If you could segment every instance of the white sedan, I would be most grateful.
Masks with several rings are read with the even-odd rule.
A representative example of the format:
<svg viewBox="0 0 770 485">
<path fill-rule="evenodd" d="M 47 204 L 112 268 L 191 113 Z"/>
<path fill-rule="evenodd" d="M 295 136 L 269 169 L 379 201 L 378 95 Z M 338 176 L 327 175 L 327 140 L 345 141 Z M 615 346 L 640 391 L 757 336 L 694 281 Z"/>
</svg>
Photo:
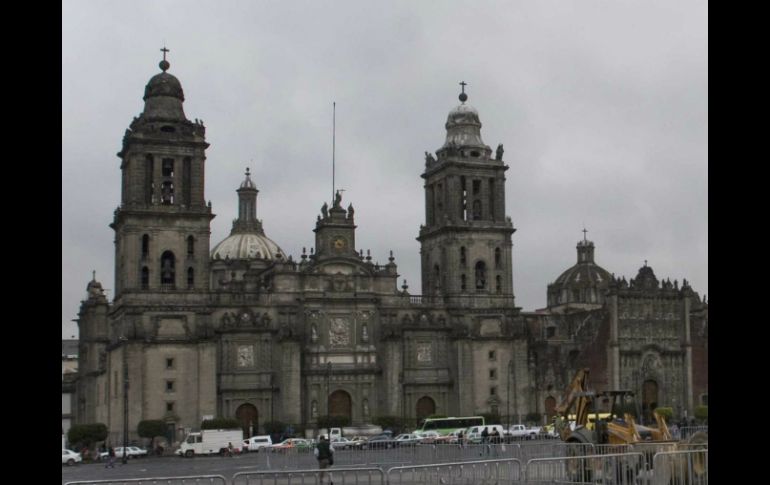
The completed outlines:
<svg viewBox="0 0 770 485">
<path fill-rule="evenodd" d="M 62 449 L 62 464 L 66 464 L 69 466 L 71 466 L 78 462 L 82 462 L 82 458 L 81 454 L 68 449 Z"/>
<path fill-rule="evenodd" d="M 134 446 L 130 446 L 126 448 L 126 454 L 128 458 L 133 458 L 146 457 L 148 454 L 147 450 Z M 123 458 L 123 447 L 116 447 L 115 450 L 115 456 L 116 460 Z M 100 452 L 100 459 L 108 459 L 109 455 L 109 452 Z"/>
</svg>

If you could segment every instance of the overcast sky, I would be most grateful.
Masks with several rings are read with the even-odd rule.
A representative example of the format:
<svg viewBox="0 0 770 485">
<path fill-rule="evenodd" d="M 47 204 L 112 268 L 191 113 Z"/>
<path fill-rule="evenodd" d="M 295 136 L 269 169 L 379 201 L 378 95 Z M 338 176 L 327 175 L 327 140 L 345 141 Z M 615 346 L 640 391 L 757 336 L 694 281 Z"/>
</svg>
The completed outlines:
<svg viewBox="0 0 770 485">
<path fill-rule="evenodd" d="M 67 1 L 62 3 L 62 338 L 78 334 L 73 322 L 93 269 L 112 299 L 114 283 L 113 211 L 120 203 L 120 151 L 123 132 L 143 108 L 144 86 L 158 70 L 163 43 L 169 48 L 170 72 L 183 83 L 186 117 L 203 119 L 207 128 L 206 198 L 212 202 L 211 247 L 228 235 L 237 207 L 236 190 L 248 165 L 259 191 L 258 213 L 268 236 L 296 259 L 314 244 L 313 226 L 322 203 L 331 199 L 332 101 L 337 102 L 336 179 L 346 207 L 351 201 L 356 209 L 357 245 L 385 264 L 391 249 L 413 295 L 420 293 L 419 245 L 415 238 L 425 217 L 422 178 L 425 151 L 435 151 L 444 143 L 446 114 L 458 103 L 459 81 L 467 81 L 468 103 L 479 110 L 484 142 L 494 149 L 503 142 L 507 164 L 506 211 L 514 222 L 513 275 L 516 304 L 528 311 L 546 306 L 546 286 L 576 262 L 576 248 L 584 224 L 596 246 L 596 262 L 612 273 L 633 278 L 646 259 L 659 278 L 687 279 L 700 295 L 708 293 L 707 184 L 708 152 L 707 3 L 703 1 L 424 1 Z"/>
</svg>

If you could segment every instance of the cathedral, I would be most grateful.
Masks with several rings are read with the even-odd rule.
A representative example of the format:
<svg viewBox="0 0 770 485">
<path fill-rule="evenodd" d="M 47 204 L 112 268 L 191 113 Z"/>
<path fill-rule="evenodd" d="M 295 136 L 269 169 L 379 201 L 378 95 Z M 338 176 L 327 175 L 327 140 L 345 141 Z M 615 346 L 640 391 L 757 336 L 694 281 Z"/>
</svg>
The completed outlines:
<svg viewBox="0 0 770 485">
<path fill-rule="evenodd" d="M 433 414 L 462 416 L 492 413 L 516 423 L 531 415 L 550 416 L 577 368 L 589 367 L 593 389 L 633 389 L 647 417 L 656 406 L 672 406 L 676 416 L 691 415 L 696 405 L 708 403 L 708 305 L 686 282 L 658 279 L 646 262 L 634 278 L 617 277 L 595 263 L 595 244 L 584 237 L 577 244 L 577 261 L 547 287 L 547 308 L 527 312 L 516 306 L 513 290 L 512 239 L 515 229 L 506 213 L 504 152 L 501 144 L 494 152 L 482 139 L 480 117 L 463 90 L 459 104 L 447 115 L 445 143 L 433 153 L 424 154 L 425 221 L 416 231 L 421 250 L 421 294 L 411 294 L 405 284 L 399 287 L 397 266 L 392 253 L 384 265 L 372 263 L 372 256 L 356 249 L 355 209 L 337 193 L 333 201 L 323 202 L 314 225 L 315 246 L 294 259 L 270 238 L 257 213 L 257 188 L 248 169 L 237 190 L 238 213 L 229 236 L 213 245 L 210 239 L 211 204 L 205 201 L 206 130 L 203 122 L 185 117 L 183 88 L 165 59 L 144 89 L 144 111 L 128 125 L 118 154 L 122 176 L 121 200 L 110 226 L 115 232 L 115 294 L 109 302 L 99 281 L 90 281 L 78 315 L 80 337 L 74 418 L 76 423 L 105 423 L 113 442 L 120 442 L 126 414 L 130 439 L 137 439 L 137 424 L 144 419 L 164 420 L 170 442 L 214 416 L 236 418 L 246 434 L 262 434 L 265 422 L 280 421 L 299 428 L 313 429 L 321 416 L 345 416 L 353 426 L 369 423 L 384 415 L 415 421 Z"/>
</svg>

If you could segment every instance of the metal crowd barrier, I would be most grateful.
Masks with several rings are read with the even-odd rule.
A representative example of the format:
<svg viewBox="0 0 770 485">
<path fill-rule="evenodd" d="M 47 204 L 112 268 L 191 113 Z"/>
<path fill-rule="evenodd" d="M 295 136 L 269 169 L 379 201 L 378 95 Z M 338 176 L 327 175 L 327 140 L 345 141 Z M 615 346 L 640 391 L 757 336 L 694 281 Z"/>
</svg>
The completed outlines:
<svg viewBox="0 0 770 485">
<path fill-rule="evenodd" d="M 473 484 L 492 484 L 496 485 L 519 484 L 522 477 L 520 460 L 515 459 L 501 459 L 497 460 L 485 460 L 425 465 L 394 467 L 389 469 L 387 473 L 387 485 L 426 484 L 458 485 Z"/>
<path fill-rule="evenodd" d="M 157 485 L 227 485 L 229 483 L 225 477 L 220 475 L 202 475 L 200 476 L 164 477 L 146 478 L 117 479 L 101 480 L 89 480 L 66 482 L 65 485 L 80 485 L 103 484 L 115 485 L 124 484 Z"/>
<path fill-rule="evenodd" d="M 634 485 L 639 483 L 639 479 L 644 477 L 644 459 L 641 453 L 624 453 L 622 454 L 609 454 L 585 456 L 574 456 L 554 458 L 539 458 L 530 460 L 526 463 L 524 484 L 550 483 L 571 484 L 590 484 L 599 483 L 607 485 Z"/>
<path fill-rule="evenodd" d="M 658 453 L 654 456 L 653 469 L 652 485 L 708 485 L 708 449 L 697 450 L 665 452 Z"/>
<path fill-rule="evenodd" d="M 353 468 L 337 467 L 335 458 L 335 466 L 325 469 L 289 470 L 253 471 L 236 473 L 232 478 L 230 485 L 288 485 L 299 484 L 308 485 L 327 484 L 330 480 L 339 485 L 385 485 L 387 481 L 384 471 L 380 468 Z"/>
<path fill-rule="evenodd" d="M 708 425 L 704 426 L 695 426 L 683 427 L 679 429 L 680 439 L 686 439 L 698 432 L 703 432 L 708 433 Z"/>
<path fill-rule="evenodd" d="M 582 456 L 595 454 L 594 445 L 590 443 L 575 443 L 553 442 L 543 442 L 545 443 L 524 444 L 520 445 L 519 455 L 515 457 L 520 459 L 523 463 L 532 459 L 574 456 Z"/>
</svg>

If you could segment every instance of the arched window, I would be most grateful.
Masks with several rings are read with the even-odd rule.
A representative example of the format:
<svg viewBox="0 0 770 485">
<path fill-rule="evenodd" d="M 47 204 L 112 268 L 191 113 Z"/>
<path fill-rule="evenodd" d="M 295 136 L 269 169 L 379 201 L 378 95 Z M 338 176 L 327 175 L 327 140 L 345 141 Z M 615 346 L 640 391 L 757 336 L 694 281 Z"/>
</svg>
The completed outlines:
<svg viewBox="0 0 770 485">
<path fill-rule="evenodd" d="M 481 201 L 477 199 L 473 201 L 472 210 L 473 220 L 480 220 L 482 217 Z"/>
<path fill-rule="evenodd" d="M 187 271 L 187 287 L 191 289 L 194 285 L 194 270 L 191 266 Z"/>
<path fill-rule="evenodd" d="M 501 266 L 502 261 L 501 260 L 501 251 L 499 247 L 498 247 L 496 248 L 495 249 L 494 255 L 495 261 L 495 267 L 499 269 Z"/>
<path fill-rule="evenodd" d="M 145 234 L 142 237 L 141 257 L 144 259 L 148 257 L 149 253 L 149 242 L 150 240 L 149 235 Z"/>
<path fill-rule="evenodd" d="M 460 246 L 460 263 L 461 265 L 465 265 L 466 263 L 466 249 L 463 245 L 461 248 Z"/>
<path fill-rule="evenodd" d="M 169 285 L 173 287 L 175 283 L 175 258 L 173 252 L 169 251 L 165 251 L 161 257 L 161 285 Z"/>
<path fill-rule="evenodd" d="M 480 290 L 486 289 L 487 285 L 486 284 L 487 275 L 486 277 L 486 264 L 482 261 L 478 261 L 475 266 L 475 289 Z"/>
<path fill-rule="evenodd" d="M 145 290 L 149 289 L 149 270 L 145 265 L 141 270 L 141 289 Z"/>
<path fill-rule="evenodd" d="M 194 255 L 194 238 L 191 234 L 187 239 L 187 256 L 189 257 L 193 257 Z"/>
</svg>

